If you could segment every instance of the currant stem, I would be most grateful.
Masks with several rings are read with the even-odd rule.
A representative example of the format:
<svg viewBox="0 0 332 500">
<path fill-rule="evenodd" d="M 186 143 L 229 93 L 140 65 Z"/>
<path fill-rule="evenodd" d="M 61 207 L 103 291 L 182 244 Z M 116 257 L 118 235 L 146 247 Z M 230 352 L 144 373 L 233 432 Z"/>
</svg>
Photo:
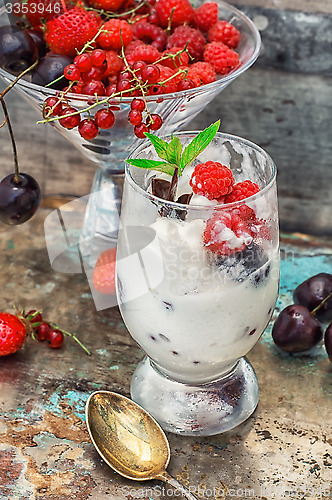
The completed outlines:
<svg viewBox="0 0 332 500">
<path fill-rule="evenodd" d="M 19 175 L 19 171 L 18 160 L 16 144 L 12 127 L 8 112 L 7 107 L 3 98 L 3 96 L 1 96 L 1 102 L 5 117 L 6 122 L 8 127 L 12 145 L 13 154 L 15 171 L 13 181 L 15 184 L 19 184 L 21 181 Z"/>
<path fill-rule="evenodd" d="M 66 331 L 58 327 L 58 325 L 51 323 L 51 326 L 56 328 L 62 332 L 64 334 L 73 338 L 82 348 L 88 355 L 91 355 L 91 353 L 76 336 L 76 335 Z"/>
<path fill-rule="evenodd" d="M 321 308 L 332 296 L 332 292 L 330 292 L 328 296 L 323 299 L 311 312 L 312 315 L 315 315 Z"/>
</svg>

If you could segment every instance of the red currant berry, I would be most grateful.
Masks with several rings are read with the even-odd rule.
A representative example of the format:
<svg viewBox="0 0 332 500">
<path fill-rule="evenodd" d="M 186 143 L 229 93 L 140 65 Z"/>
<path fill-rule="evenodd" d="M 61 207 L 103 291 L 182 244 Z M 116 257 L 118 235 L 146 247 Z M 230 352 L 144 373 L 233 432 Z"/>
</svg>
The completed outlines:
<svg viewBox="0 0 332 500">
<path fill-rule="evenodd" d="M 117 86 L 117 90 L 118 92 L 122 92 L 131 90 L 131 82 L 128 80 L 124 79 L 119 81 L 118 80 Z"/>
<path fill-rule="evenodd" d="M 104 109 L 100 109 L 95 113 L 94 120 L 95 122 L 98 127 L 102 129 L 108 129 L 112 127 L 114 125 L 115 119 L 114 113 L 110 110 Z"/>
<path fill-rule="evenodd" d="M 86 119 L 81 121 L 78 127 L 78 130 L 80 134 L 83 138 L 87 140 L 91 140 L 95 138 L 98 135 L 99 129 L 97 125 L 94 120 L 90 119 Z"/>
<path fill-rule="evenodd" d="M 93 80 L 88 82 L 87 82 L 83 85 L 82 90 L 82 94 L 103 96 L 105 93 L 105 87 L 103 83 L 101 81 L 97 80 Z"/>
<path fill-rule="evenodd" d="M 79 71 L 83 72 L 87 72 L 91 70 L 92 66 L 90 55 L 86 53 L 85 53 L 75 57 L 74 62 L 75 65 Z"/>
<path fill-rule="evenodd" d="M 143 80 L 146 81 L 151 84 L 158 82 L 158 81 L 160 77 L 160 71 L 158 67 L 150 64 L 142 68 L 141 75 Z"/>
<path fill-rule="evenodd" d="M 137 61 L 133 64 L 132 69 L 135 72 L 136 76 L 141 76 L 142 69 L 147 65 L 146 62 L 142 61 Z"/>
<path fill-rule="evenodd" d="M 145 124 L 141 124 L 139 125 L 134 127 L 134 133 L 137 137 L 141 139 L 145 139 L 146 138 L 145 133 L 150 131 L 147 125 Z"/>
<path fill-rule="evenodd" d="M 131 103 L 131 109 L 143 112 L 145 109 L 145 102 L 141 99 L 133 99 L 133 101 Z"/>
<path fill-rule="evenodd" d="M 148 93 L 150 95 L 159 95 L 164 93 L 164 89 L 161 85 L 155 84 L 150 87 L 149 86 Z"/>
<path fill-rule="evenodd" d="M 184 80 L 180 80 L 178 84 L 177 85 L 177 90 L 179 91 L 183 91 L 188 90 L 194 88 L 195 88 L 195 83 L 190 79 L 186 79 Z"/>
<path fill-rule="evenodd" d="M 49 332 L 51 329 L 50 325 L 46 322 L 42 322 L 34 329 L 35 333 L 36 336 L 38 340 L 43 341 L 47 339 L 49 334 Z"/>
<path fill-rule="evenodd" d="M 157 114 L 151 114 L 151 120 L 149 123 L 149 129 L 152 130 L 158 130 L 161 128 L 163 121 L 162 123 L 162 118 Z"/>
<path fill-rule="evenodd" d="M 122 71 L 124 72 L 119 73 L 118 79 L 120 80 L 118 81 L 123 80 L 131 80 L 132 78 L 132 76 L 130 72 L 128 71 Z"/>
<path fill-rule="evenodd" d="M 101 80 L 103 76 L 104 71 L 104 67 L 102 66 L 99 67 L 93 66 L 92 67 L 88 72 L 81 73 L 81 77 L 84 82 L 88 82 L 94 80 Z"/>
<path fill-rule="evenodd" d="M 75 65 L 76 64 L 69 64 L 71 65 L 67 65 L 64 70 L 64 75 L 67 80 L 72 81 L 76 81 L 80 79 L 81 77 L 81 73 Z"/>
<path fill-rule="evenodd" d="M 105 95 L 107 96 L 111 96 L 116 93 L 117 89 L 116 84 L 111 84 L 106 87 Z"/>
<path fill-rule="evenodd" d="M 141 125 L 142 121 L 142 113 L 139 111 L 134 109 L 129 112 L 128 117 L 130 123 L 135 126 Z"/>
<path fill-rule="evenodd" d="M 50 329 L 48 333 L 48 338 L 49 346 L 52 348 L 58 348 L 62 345 L 64 340 L 64 336 L 62 332 L 60 330 L 56 329 Z"/>
<path fill-rule="evenodd" d="M 38 323 L 43 321 L 42 314 L 36 310 L 30 310 L 29 312 L 25 314 L 25 317 L 33 316 L 32 317 L 29 321 L 32 323 Z"/>
<path fill-rule="evenodd" d="M 103 64 L 106 58 L 105 51 L 101 49 L 96 49 L 92 51 L 90 55 L 93 66 L 99 67 L 100 66 Z"/>
<path fill-rule="evenodd" d="M 57 97 L 50 97 L 45 100 L 44 105 L 43 113 L 44 117 L 49 116 L 51 115 L 56 116 L 60 114 L 62 110 L 62 104 Z"/>
<path fill-rule="evenodd" d="M 81 115 L 77 114 L 70 116 L 66 116 L 77 112 L 77 110 L 76 109 L 71 107 L 66 107 L 68 108 L 63 109 L 61 113 L 62 118 L 59 121 L 62 126 L 67 129 L 72 129 L 79 125 L 80 121 L 80 116 Z"/>
</svg>

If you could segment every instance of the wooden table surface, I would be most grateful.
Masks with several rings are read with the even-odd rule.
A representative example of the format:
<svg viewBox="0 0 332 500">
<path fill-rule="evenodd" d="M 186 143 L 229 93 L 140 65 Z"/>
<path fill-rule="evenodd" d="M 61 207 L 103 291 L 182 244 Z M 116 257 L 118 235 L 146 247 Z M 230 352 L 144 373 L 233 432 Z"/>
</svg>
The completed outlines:
<svg viewBox="0 0 332 500">
<path fill-rule="evenodd" d="M 90 357 L 74 342 L 67 338 L 62 348 L 51 350 L 47 344 L 28 339 L 23 348 L 14 355 L 0 358 L 0 500 L 103 500 L 108 498 L 120 500 L 174 498 L 169 488 L 158 482 L 137 483 L 124 479 L 109 468 L 100 458 L 89 439 L 84 416 L 85 404 L 89 394 L 98 389 L 117 391 L 128 396 L 131 376 L 143 353 L 131 338 L 123 323 L 117 307 L 96 311 L 87 279 L 84 274 L 65 274 L 51 269 L 45 242 L 43 221 L 50 211 L 41 208 L 33 220 L 18 227 L 0 226 L 1 261 L 0 266 L 1 309 L 11 311 L 12 305 L 42 309 L 45 317 L 77 335 L 92 352 Z M 254 415 L 233 431 L 210 437 L 184 437 L 168 434 L 172 456 L 168 471 L 196 493 L 199 498 L 229 499 L 234 498 L 278 499 L 291 498 L 329 498 L 332 493 L 332 430 L 331 425 L 332 403 L 332 369 L 322 345 L 306 356 L 293 356 L 282 353 L 271 342 L 270 326 L 248 357 L 256 371 L 260 386 L 260 401 Z M 303 235 L 282 235 L 282 252 L 281 287 L 277 310 L 291 302 L 291 292 L 298 283 L 317 272 L 331 272 L 332 248 L 327 241 L 310 238 Z"/>
</svg>

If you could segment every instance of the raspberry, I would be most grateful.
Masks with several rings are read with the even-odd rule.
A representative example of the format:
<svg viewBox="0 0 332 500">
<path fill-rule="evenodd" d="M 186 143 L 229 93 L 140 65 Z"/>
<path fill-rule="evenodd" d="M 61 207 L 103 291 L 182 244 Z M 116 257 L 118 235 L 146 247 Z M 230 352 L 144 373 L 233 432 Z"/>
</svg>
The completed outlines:
<svg viewBox="0 0 332 500">
<path fill-rule="evenodd" d="M 215 2 L 208 2 L 201 5 L 195 9 L 193 19 L 194 25 L 202 31 L 207 32 L 211 26 L 215 24 L 218 20 L 218 4 Z"/>
<path fill-rule="evenodd" d="M 227 212 L 216 212 L 208 219 L 203 236 L 203 240 L 204 244 L 208 250 L 219 255 L 230 255 L 236 252 L 244 251 L 242 250 L 251 243 L 253 239 L 253 232 L 247 223 L 237 214 L 232 211 Z"/>
<path fill-rule="evenodd" d="M 133 64 L 138 61 L 143 61 L 147 63 L 152 63 L 156 61 L 160 58 L 160 52 L 154 47 L 150 45 L 145 44 L 139 40 L 135 40 L 129 44 L 125 51 L 125 55 L 127 60 L 129 64 Z"/>
<path fill-rule="evenodd" d="M 187 51 L 193 59 L 200 60 L 203 54 L 206 41 L 204 37 L 200 31 L 194 28 L 187 26 L 178 26 L 174 31 L 169 37 L 167 43 L 167 50 L 173 47 L 182 48 L 187 48 Z"/>
<path fill-rule="evenodd" d="M 238 183 L 233 186 L 233 191 L 225 197 L 224 202 L 226 203 L 230 203 L 242 200 L 251 196 L 255 194 L 260 190 L 257 184 L 249 180 L 247 180 Z"/>
<path fill-rule="evenodd" d="M 126 20 L 110 19 L 104 23 L 103 29 L 106 31 L 101 33 L 100 34 L 97 39 L 97 43 L 104 49 L 111 50 L 120 50 L 122 46 L 126 47 L 133 39 L 133 31 L 131 27 Z"/>
<path fill-rule="evenodd" d="M 199 85 L 207 84 L 216 81 L 216 73 L 214 69 L 210 63 L 200 61 L 195 63 L 190 67 L 188 72 L 187 77 L 191 79 L 195 82 L 199 79 Z"/>
<path fill-rule="evenodd" d="M 226 21 L 217 21 L 208 31 L 208 42 L 216 41 L 221 42 L 233 49 L 237 48 L 239 43 L 240 38 L 240 34 L 236 27 Z"/>
<path fill-rule="evenodd" d="M 209 62 L 215 69 L 216 73 L 221 74 L 226 74 L 237 67 L 239 64 L 239 56 L 235 51 L 231 49 L 221 42 L 210 42 L 205 46 L 204 55 L 203 57 L 205 62 Z"/>
<path fill-rule="evenodd" d="M 107 66 L 105 71 L 103 74 L 103 78 L 110 76 L 114 76 L 118 74 L 122 67 L 123 62 L 121 58 L 119 56 L 116 51 L 109 50 L 111 51 L 105 51 L 106 59 L 106 64 Z"/>
<path fill-rule="evenodd" d="M 172 47 L 172 48 L 165 50 L 162 54 L 163 57 L 167 57 L 168 58 L 161 60 L 161 64 L 168 67 L 172 69 L 177 69 L 182 66 L 188 66 L 189 61 L 189 57 L 187 53 L 185 52 L 181 52 L 182 49 L 177 47 Z M 175 54 L 179 54 L 177 55 L 175 57 Z"/>
<path fill-rule="evenodd" d="M 196 165 L 196 166 L 192 175 L 189 183 L 194 193 L 204 196 L 211 200 L 215 199 L 217 200 L 231 192 L 234 184 L 234 179 L 231 170 L 227 167 L 218 162 L 208 161 L 204 163 Z"/>
<path fill-rule="evenodd" d="M 141 21 L 133 24 L 133 31 L 134 37 L 144 42 L 145 43 L 157 48 L 160 52 L 163 50 L 166 44 L 167 36 L 165 31 L 160 27 L 149 23 L 145 21 Z"/>
<path fill-rule="evenodd" d="M 177 26 L 183 25 L 185 23 L 190 23 L 193 18 L 194 14 L 194 10 L 192 6 L 188 0 L 158 0 L 155 6 L 155 10 L 159 19 L 161 26 L 167 27 L 170 21 L 172 27 Z"/>
</svg>

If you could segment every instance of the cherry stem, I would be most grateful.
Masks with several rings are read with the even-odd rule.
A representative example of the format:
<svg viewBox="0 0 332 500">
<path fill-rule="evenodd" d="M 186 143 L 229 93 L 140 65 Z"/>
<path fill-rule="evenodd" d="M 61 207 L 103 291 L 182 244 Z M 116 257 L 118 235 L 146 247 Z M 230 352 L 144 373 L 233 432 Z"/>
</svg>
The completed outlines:
<svg viewBox="0 0 332 500">
<path fill-rule="evenodd" d="M 330 292 L 328 296 L 323 299 L 311 312 L 312 315 L 315 315 L 317 311 L 319 311 L 324 304 L 332 297 L 332 292 Z"/>
<path fill-rule="evenodd" d="M 17 82 L 29 72 L 38 64 L 39 60 L 37 60 L 29 67 L 17 76 L 9 86 L 0 93 L 0 98 L 3 98 L 6 94 L 8 92 L 12 89 Z"/>
<path fill-rule="evenodd" d="M 6 104 L 2 96 L 1 97 L 1 102 L 5 117 L 6 122 L 8 127 L 12 145 L 14 162 L 15 170 L 13 181 L 16 185 L 20 183 L 19 171 L 18 160 L 16 144 L 13 131 Z"/>
<path fill-rule="evenodd" d="M 5 90 L 0 93 L 0 98 L 5 117 L 4 125 L 6 123 L 8 127 L 12 145 L 14 162 L 15 170 L 13 181 L 15 184 L 19 184 L 21 182 L 19 174 L 18 157 L 17 153 L 17 149 L 15 140 L 13 130 L 9 116 L 7 107 L 5 102 L 4 97 L 14 86 L 23 76 L 36 66 L 38 62 L 38 59 L 29 67 L 20 74 Z"/>
</svg>

